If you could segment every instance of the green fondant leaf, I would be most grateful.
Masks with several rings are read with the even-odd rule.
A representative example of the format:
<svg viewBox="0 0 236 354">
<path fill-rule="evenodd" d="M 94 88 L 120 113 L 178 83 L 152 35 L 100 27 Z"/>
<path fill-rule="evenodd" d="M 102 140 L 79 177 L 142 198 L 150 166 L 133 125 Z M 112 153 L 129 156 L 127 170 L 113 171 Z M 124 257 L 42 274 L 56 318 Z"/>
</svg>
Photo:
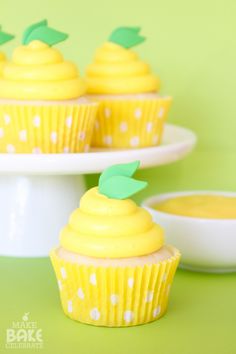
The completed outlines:
<svg viewBox="0 0 236 354">
<path fill-rule="evenodd" d="M 48 27 L 47 20 L 42 21 L 32 25 L 26 29 L 26 30 L 23 37 L 23 44 L 27 45 L 29 43 L 34 40 L 39 40 L 51 46 L 60 42 L 63 41 L 68 38 L 67 34 L 56 30 L 50 27 Z"/>
<path fill-rule="evenodd" d="M 134 161 L 134 162 L 123 164 L 118 164 L 111 166 L 104 170 L 104 172 L 100 175 L 99 182 L 99 186 L 106 180 L 111 177 L 114 176 L 122 176 L 131 177 L 135 173 L 138 168 L 140 164 L 140 161 Z"/>
<path fill-rule="evenodd" d="M 27 40 L 30 35 L 36 28 L 44 26 L 47 26 L 47 20 L 45 19 L 41 21 L 33 24 L 26 28 L 26 29 L 23 34 L 22 44 L 26 45 L 27 44 L 30 42 Z"/>
<path fill-rule="evenodd" d="M 40 27 L 38 28 L 37 28 L 28 36 L 26 45 L 27 44 L 33 40 L 40 40 L 51 46 L 62 41 L 63 41 L 68 38 L 68 35 L 62 32 L 60 32 L 48 27 Z"/>
<path fill-rule="evenodd" d="M 122 46 L 127 49 L 132 47 L 141 43 L 145 40 L 145 37 L 139 35 L 139 33 L 141 29 L 140 27 L 119 27 L 113 31 L 109 38 L 109 41 L 117 44 Z"/>
<path fill-rule="evenodd" d="M 128 198 L 134 194 L 145 188 L 147 186 L 147 182 L 141 181 L 136 180 L 132 178 L 124 176 L 112 176 L 104 181 L 100 186 L 99 184 L 99 192 L 104 195 L 110 198 L 115 199 L 119 199 L 119 200 Z"/>
<path fill-rule="evenodd" d="M 141 27 L 127 27 L 125 28 L 132 29 L 134 32 L 139 33 L 141 31 Z"/>
<path fill-rule="evenodd" d="M 14 35 L 1 31 L 0 32 L 0 45 L 1 45 L 13 39 L 14 37 Z M 0 28 L 1 30 L 1 26 Z"/>
</svg>

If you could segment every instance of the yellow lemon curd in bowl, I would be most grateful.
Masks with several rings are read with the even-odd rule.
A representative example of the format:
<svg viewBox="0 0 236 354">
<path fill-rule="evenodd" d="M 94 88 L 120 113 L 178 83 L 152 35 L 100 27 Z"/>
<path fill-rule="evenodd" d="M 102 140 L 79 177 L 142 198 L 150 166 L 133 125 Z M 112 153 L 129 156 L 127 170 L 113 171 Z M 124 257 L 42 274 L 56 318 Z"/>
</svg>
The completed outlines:
<svg viewBox="0 0 236 354">
<path fill-rule="evenodd" d="M 152 206 L 155 210 L 166 213 L 171 214 L 177 215 L 197 218 L 216 219 L 236 219 L 236 196 L 231 196 L 216 194 L 193 194 L 191 195 L 187 195 L 179 196 L 171 198 L 161 201 L 157 203 Z"/>
</svg>

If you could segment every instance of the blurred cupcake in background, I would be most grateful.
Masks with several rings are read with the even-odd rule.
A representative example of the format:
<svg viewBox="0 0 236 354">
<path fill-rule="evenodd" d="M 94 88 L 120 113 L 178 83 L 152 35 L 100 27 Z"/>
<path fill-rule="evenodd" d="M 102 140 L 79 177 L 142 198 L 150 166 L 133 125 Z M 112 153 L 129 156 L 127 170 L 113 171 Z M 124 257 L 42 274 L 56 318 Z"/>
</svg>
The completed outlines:
<svg viewBox="0 0 236 354">
<path fill-rule="evenodd" d="M 2 30 L 1 25 L 0 27 L 0 46 L 9 41 L 13 39 L 14 37 L 14 36 L 10 34 L 3 31 Z M 0 77 L 2 74 L 3 68 L 7 60 L 6 56 L 4 52 L 0 51 Z"/>
<path fill-rule="evenodd" d="M 86 87 L 84 80 L 80 77 L 76 65 L 71 62 L 65 60 L 60 52 L 52 46 L 66 39 L 68 35 L 49 27 L 46 20 L 29 26 L 24 33 L 22 44 L 14 50 L 11 61 L 4 65 L 0 82 L 0 152 L 17 153 L 58 153 L 83 152 L 89 149 L 97 107 L 97 104 L 85 97 Z"/>
<path fill-rule="evenodd" d="M 152 73 L 150 66 L 146 63 L 139 59 L 138 55 L 130 48 L 143 42 L 146 39 L 139 34 L 141 28 L 131 27 L 120 27 L 113 31 L 107 42 L 102 45 L 96 52 L 93 62 L 87 67 L 86 74 L 86 80 L 88 87 L 88 92 L 92 98 L 100 102 L 92 141 L 92 145 L 96 147 L 129 148 L 137 148 L 151 146 L 155 146 L 161 143 L 164 124 L 171 101 L 171 97 L 159 95 L 160 82 L 159 78 Z"/>
</svg>

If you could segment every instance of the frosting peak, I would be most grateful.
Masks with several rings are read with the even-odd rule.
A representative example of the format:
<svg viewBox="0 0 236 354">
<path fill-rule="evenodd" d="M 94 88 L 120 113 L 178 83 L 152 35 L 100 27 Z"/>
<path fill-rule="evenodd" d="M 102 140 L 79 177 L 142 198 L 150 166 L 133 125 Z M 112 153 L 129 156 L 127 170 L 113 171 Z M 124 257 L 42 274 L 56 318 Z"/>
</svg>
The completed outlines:
<svg viewBox="0 0 236 354">
<path fill-rule="evenodd" d="M 13 53 L 12 59 L 12 63 L 22 65 L 32 65 L 37 66 L 35 65 L 52 64 L 56 64 L 63 61 L 63 58 L 61 54 L 56 48 L 50 47 L 46 44 L 38 40 L 34 40 L 27 45 L 22 45 L 16 48 Z"/>
<path fill-rule="evenodd" d="M 78 70 L 74 64 L 68 61 L 64 61 L 63 57 L 57 49 L 53 48 L 39 40 L 33 40 L 27 45 L 22 45 L 15 49 L 12 57 L 12 61 L 7 63 L 4 66 L 2 78 L 0 81 L 0 98 L 28 99 L 57 100 L 71 99 L 76 98 L 84 94 L 85 90 L 85 85 L 83 81 L 79 76 Z"/>
<path fill-rule="evenodd" d="M 163 246 L 163 232 L 160 226 L 154 224 L 150 215 L 145 209 L 139 207 L 130 199 L 121 200 L 108 198 L 104 195 L 100 194 L 97 187 L 91 189 L 81 198 L 80 207 L 73 212 L 69 220 L 69 224 L 62 230 L 60 238 L 61 244 L 67 250 L 76 252 L 80 254 L 97 257 L 120 258 L 145 255 L 156 251 Z"/>
<path fill-rule="evenodd" d="M 87 67 L 86 76 L 88 87 L 88 92 L 96 94 L 111 94 L 156 92 L 159 88 L 159 79 L 151 73 L 149 65 L 139 59 L 138 55 L 130 49 L 127 49 L 115 43 L 110 42 L 106 42 L 103 46 L 96 51 L 94 62 Z"/>
</svg>

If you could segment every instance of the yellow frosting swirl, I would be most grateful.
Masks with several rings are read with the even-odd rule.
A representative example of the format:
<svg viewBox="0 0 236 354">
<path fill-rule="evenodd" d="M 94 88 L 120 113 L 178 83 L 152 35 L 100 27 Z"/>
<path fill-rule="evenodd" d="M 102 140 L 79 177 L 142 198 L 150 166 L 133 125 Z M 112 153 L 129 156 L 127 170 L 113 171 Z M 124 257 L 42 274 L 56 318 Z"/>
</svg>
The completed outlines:
<svg viewBox="0 0 236 354">
<path fill-rule="evenodd" d="M 120 94 L 137 93 L 156 92 L 159 88 L 160 83 L 158 78 L 152 74 L 149 65 L 139 59 L 137 54 L 133 51 L 129 49 L 126 49 L 121 46 L 111 42 L 106 42 L 102 47 L 97 50 L 95 57 L 94 62 L 87 67 L 86 76 L 88 87 L 88 92 L 92 94 Z"/>
<path fill-rule="evenodd" d="M 156 251 L 163 246 L 163 231 L 161 227 L 153 222 L 149 213 L 144 209 L 139 207 L 130 199 L 123 200 L 111 199 L 99 193 L 98 189 L 96 186 L 85 193 L 80 202 L 80 207 L 73 212 L 69 220 L 69 224 L 62 230 L 60 237 L 60 244 L 66 249 L 80 254 L 94 257 L 121 258 L 146 255 Z"/>
<path fill-rule="evenodd" d="M 0 52 L 0 76 L 2 76 L 3 69 L 5 64 L 6 64 L 6 57 L 4 53 L 2 52 Z"/>
<path fill-rule="evenodd" d="M 64 61 L 63 57 L 57 49 L 50 47 L 41 41 L 35 40 L 24 46 L 20 46 L 16 48 L 13 54 L 12 61 L 6 64 L 3 69 L 2 78 L 0 81 L 0 98 L 27 99 L 60 100 L 77 98 L 85 93 L 85 83 L 79 76 L 78 70 L 74 64 L 68 61 Z"/>
</svg>

